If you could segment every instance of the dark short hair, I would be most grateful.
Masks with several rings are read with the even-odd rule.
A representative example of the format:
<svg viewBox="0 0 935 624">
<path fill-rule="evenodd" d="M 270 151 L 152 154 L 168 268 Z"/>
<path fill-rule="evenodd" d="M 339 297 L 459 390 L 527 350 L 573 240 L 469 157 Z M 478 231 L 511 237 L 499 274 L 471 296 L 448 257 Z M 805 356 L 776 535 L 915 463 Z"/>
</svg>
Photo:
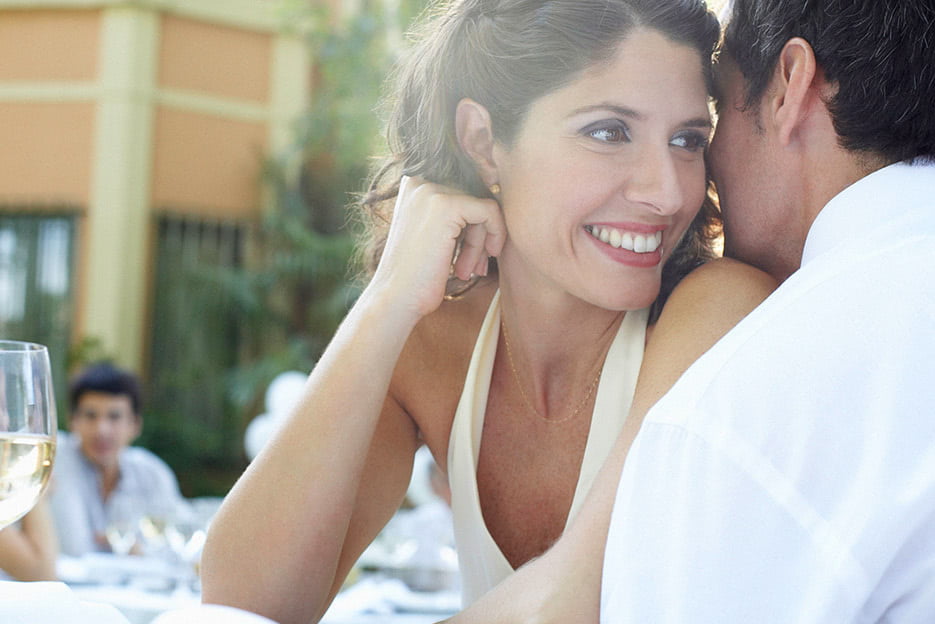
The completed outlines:
<svg viewBox="0 0 935 624">
<path fill-rule="evenodd" d="M 118 396 L 125 395 L 130 399 L 134 414 L 140 415 L 141 405 L 141 393 L 139 381 L 135 375 L 129 372 L 118 368 L 107 362 L 99 362 L 91 365 L 84 369 L 71 383 L 69 391 L 70 407 L 70 413 L 74 413 L 83 395 L 89 392 L 96 392 Z"/>
<path fill-rule="evenodd" d="M 749 108 L 758 104 L 768 85 L 783 46 L 791 38 L 800 37 L 808 41 L 827 80 L 838 88 L 827 103 L 840 145 L 846 149 L 882 156 L 888 163 L 935 155 L 935 0 L 735 0 L 725 35 L 724 48 L 737 64 L 746 81 L 745 105 Z"/>
</svg>

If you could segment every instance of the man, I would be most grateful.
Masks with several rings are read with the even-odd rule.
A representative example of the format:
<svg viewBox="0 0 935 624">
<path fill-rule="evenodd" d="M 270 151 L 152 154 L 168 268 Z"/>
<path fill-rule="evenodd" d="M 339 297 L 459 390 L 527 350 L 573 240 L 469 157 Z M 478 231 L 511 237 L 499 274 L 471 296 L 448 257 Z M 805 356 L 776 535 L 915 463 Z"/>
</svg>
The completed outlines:
<svg viewBox="0 0 935 624">
<path fill-rule="evenodd" d="M 770 297 L 699 359 L 649 412 L 626 457 L 626 431 L 577 521 L 547 554 L 520 571 L 456 621 L 537 621 L 594 621 L 599 584 L 601 622 L 703 623 L 935 622 L 935 324 L 935 153 L 935 0 L 735 0 L 719 65 L 720 115 L 709 159 L 721 196 L 728 253 L 766 270 L 783 283 Z M 620 475 L 609 531 L 606 520 L 616 475 Z M 602 582 L 596 571 L 605 534 Z"/>
<path fill-rule="evenodd" d="M 59 433 L 53 480 L 52 506 L 63 554 L 78 556 L 88 552 L 111 550 L 105 536 L 108 527 L 118 522 L 131 523 L 146 514 L 168 514 L 182 501 L 176 477 L 164 462 L 146 449 L 130 446 L 142 431 L 139 383 L 133 375 L 107 364 L 95 364 L 86 369 L 74 380 L 70 389 L 69 427 L 72 435 Z"/>
<path fill-rule="evenodd" d="M 621 477 L 604 560 L 601 622 L 935 622 L 935 279 L 935 139 L 935 0 L 822 0 L 736 0 L 719 66 L 720 116 L 710 159 L 721 196 L 729 254 L 761 267 L 783 282 L 774 294 L 698 361 L 651 411 L 630 451 Z"/>
</svg>

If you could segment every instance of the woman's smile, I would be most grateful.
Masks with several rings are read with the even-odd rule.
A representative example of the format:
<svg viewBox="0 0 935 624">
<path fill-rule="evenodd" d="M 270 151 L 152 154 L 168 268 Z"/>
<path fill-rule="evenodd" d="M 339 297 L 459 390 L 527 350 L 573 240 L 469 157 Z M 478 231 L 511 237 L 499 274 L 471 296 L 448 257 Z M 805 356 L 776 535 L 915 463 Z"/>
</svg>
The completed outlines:
<svg viewBox="0 0 935 624">
<path fill-rule="evenodd" d="M 616 262 L 637 268 L 650 268 L 658 265 L 662 262 L 663 252 L 662 243 L 664 230 L 661 226 L 653 231 L 635 231 L 632 225 L 627 227 L 594 224 L 583 226 L 585 230 L 600 251 Z"/>
<path fill-rule="evenodd" d="M 587 225 L 583 228 L 596 239 L 615 248 L 641 253 L 651 253 L 656 251 L 662 243 L 662 228 L 654 232 L 643 232 L 633 231 L 626 227 L 618 227 L 607 225 Z"/>
</svg>

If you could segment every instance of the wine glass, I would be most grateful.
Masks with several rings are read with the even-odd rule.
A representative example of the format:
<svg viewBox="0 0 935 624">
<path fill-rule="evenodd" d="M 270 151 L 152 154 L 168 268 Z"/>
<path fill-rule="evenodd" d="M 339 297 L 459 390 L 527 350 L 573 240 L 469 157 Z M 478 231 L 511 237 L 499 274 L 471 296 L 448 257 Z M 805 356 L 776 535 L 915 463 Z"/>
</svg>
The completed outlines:
<svg viewBox="0 0 935 624">
<path fill-rule="evenodd" d="M 113 553 L 121 556 L 130 554 L 138 540 L 139 525 L 142 514 L 134 501 L 123 498 L 115 497 L 109 504 L 107 525 L 105 529 L 105 537 Z"/>
<path fill-rule="evenodd" d="M 57 422 L 48 352 L 45 346 L 26 342 L 0 340 L 0 529 L 8 526 L 26 514 L 40 498 L 48 483 L 53 463 Z"/>
<path fill-rule="evenodd" d="M 181 502 L 175 508 L 165 528 L 165 537 L 175 559 L 177 572 L 176 584 L 177 590 L 183 593 L 191 591 L 198 581 L 197 569 L 207 533 L 203 519 L 199 517 L 187 502 Z"/>
</svg>

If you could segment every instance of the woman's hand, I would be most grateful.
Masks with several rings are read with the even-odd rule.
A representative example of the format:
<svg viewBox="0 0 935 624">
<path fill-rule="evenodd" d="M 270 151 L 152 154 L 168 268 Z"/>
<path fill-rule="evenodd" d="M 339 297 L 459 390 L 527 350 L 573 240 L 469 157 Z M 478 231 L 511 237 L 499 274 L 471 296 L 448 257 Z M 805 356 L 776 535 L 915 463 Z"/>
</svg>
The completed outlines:
<svg viewBox="0 0 935 624">
<path fill-rule="evenodd" d="M 476 198 L 443 186 L 426 182 L 417 178 L 403 177 L 385 247 L 372 283 L 390 288 L 397 301 L 403 301 L 417 320 L 434 311 L 442 303 L 447 282 L 452 270 L 452 261 L 460 239 L 460 250 L 453 268 L 458 279 L 467 280 L 472 275 L 486 275 L 488 256 L 498 256 L 506 239 L 506 226 L 499 206 L 495 200 Z"/>
</svg>

